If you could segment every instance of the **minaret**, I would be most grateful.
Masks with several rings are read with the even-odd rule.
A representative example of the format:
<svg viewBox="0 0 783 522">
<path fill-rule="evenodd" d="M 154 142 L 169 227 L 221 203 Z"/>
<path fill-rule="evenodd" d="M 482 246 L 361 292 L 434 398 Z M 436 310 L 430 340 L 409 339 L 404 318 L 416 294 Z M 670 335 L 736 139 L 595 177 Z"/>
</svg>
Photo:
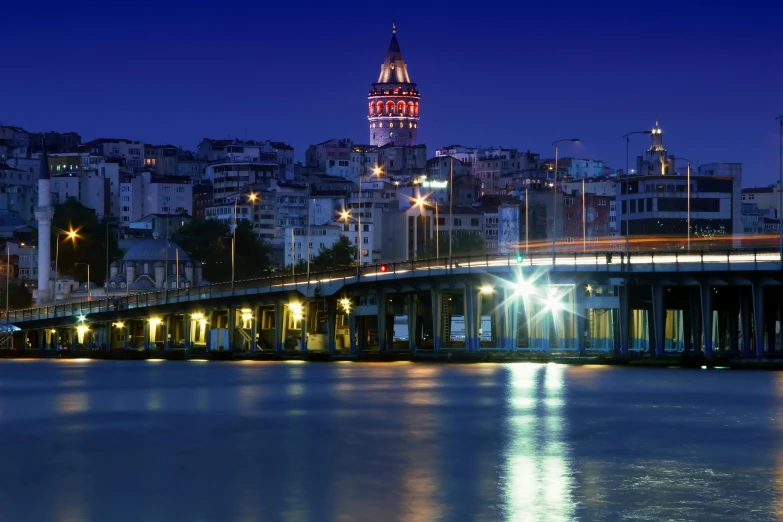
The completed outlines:
<svg viewBox="0 0 783 522">
<path fill-rule="evenodd" d="M 416 145 L 419 117 L 419 102 L 420 96 L 416 88 L 416 84 L 411 82 L 396 36 L 396 20 L 392 28 L 392 37 L 386 57 L 381 67 L 381 71 L 378 81 L 373 84 L 369 96 L 368 117 L 370 125 L 370 144 L 378 147 L 390 144 L 409 146 Z"/>
<path fill-rule="evenodd" d="M 49 281 L 50 281 L 51 263 L 50 243 L 51 239 L 51 224 L 54 212 L 51 202 L 51 191 L 48 160 L 44 135 L 40 164 L 40 169 L 38 181 L 38 205 L 35 210 L 35 216 L 38 223 L 38 281 L 37 304 L 44 304 L 51 301 Z"/>
</svg>

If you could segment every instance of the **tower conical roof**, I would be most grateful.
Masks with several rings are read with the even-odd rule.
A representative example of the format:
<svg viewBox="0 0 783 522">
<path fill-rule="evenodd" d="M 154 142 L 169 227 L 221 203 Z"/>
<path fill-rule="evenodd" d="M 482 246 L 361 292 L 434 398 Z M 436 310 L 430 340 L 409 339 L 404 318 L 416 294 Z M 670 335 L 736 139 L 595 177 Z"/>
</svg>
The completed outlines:
<svg viewBox="0 0 783 522">
<path fill-rule="evenodd" d="M 376 83 L 411 83 L 396 35 L 396 20 L 393 24 L 393 29 L 391 41 L 382 67 L 378 82 Z"/>
</svg>

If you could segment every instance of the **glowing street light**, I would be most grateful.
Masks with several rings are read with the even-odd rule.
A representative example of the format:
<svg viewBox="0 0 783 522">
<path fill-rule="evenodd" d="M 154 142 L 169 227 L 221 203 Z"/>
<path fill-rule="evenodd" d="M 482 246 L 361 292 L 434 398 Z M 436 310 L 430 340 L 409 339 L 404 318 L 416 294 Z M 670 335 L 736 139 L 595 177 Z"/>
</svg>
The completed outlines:
<svg viewBox="0 0 783 522">
<path fill-rule="evenodd" d="M 480 292 L 483 294 L 488 295 L 493 293 L 494 291 L 494 287 L 490 285 L 484 285 L 480 287 Z"/>
<path fill-rule="evenodd" d="M 529 281 L 522 279 L 514 284 L 515 295 L 525 297 L 536 294 L 536 289 L 534 285 Z"/>
<path fill-rule="evenodd" d="M 564 309 L 564 304 L 561 296 L 558 294 L 556 289 L 550 286 L 550 294 L 545 301 L 547 309 L 553 312 L 556 312 Z"/>
</svg>

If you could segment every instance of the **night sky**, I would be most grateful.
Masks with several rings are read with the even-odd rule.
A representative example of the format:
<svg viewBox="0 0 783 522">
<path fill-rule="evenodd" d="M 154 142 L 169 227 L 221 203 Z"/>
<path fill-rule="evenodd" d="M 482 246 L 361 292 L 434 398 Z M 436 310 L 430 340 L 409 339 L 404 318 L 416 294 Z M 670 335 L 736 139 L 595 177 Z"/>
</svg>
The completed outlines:
<svg viewBox="0 0 783 522">
<path fill-rule="evenodd" d="M 307 145 L 338 136 L 368 143 L 366 96 L 372 82 L 376 80 L 391 36 L 392 17 L 396 15 L 399 41 L 412 78 L 422 94 L 419 141 L 428 145 L 431 156 L 436 148 L 448 144 L 518 147 L 551 156 L 553 139 L 579 137 L 582 144 L 566 144 L 560 154 L 604 159 L 613 167 L 625 168 L 624 132 L 651 128 L 658 116 L 669 152 L 701 163 L 723 161 L 743 163 L 745 185 L 773 183 L 778 177 L 778 127 L 773 118 L 783 113 L 783 5 L 711 2 L 619 2 L 437 2 L 216 2 L 102 2 L 47 2 L 3 2 L 0 40 L 5 70 L 0 85 L 0 122 L 32 130 L 77 131 L 87 140 L 99 137 L 125 137 L 153 143 L 170 143 L 194 150 L 202 137 L 272 139 L 292 143 L 302 161 Z M 632 158 L 650 143 L 645 135 L 632 141 Z"/>
</svg>

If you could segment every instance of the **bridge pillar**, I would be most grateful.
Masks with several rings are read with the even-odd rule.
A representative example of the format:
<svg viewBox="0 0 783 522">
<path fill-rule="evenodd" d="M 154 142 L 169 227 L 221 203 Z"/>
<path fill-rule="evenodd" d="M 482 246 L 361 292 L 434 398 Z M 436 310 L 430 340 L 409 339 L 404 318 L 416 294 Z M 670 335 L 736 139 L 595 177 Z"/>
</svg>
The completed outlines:
<svg viewBox="0 0 783 522">
<path fill-rule="evenodd" d="M 767 349 L 768 353 L 773 354 L 776 352 L 776 327 L 777 312 L 778 304 L 774 300 L 772 303 L 768 302 L 764 304 L 765 311 L 764 316 L 766 325 L 767 345 Z"/>
<path fill-rule="evenodd" d="M 328 297 L 326 301 L 327 343 L 327 349 L 328 353 L 333 354 L 336 352 L 336 327 L 337 303 L 335 297 Z"/>
<path fill-rule="evenodd" d="M 699 287 L 694 287 L 689 290 L 690 331 L 688 334 L 692 339 L 692 347 L 693 355 L 698 356 L 702 354 L 702 316 L 701 291 Z"/>
<path fill-rule="evenodd" d="M 652 284 L 652 304 L 651 309 L 653 318 L 651 331 L 654 344 L 654 352 L 656 357 L 663 357 L 665 349 L 666 302 L 665 301 L 666 294 L 662 285 L 658 284 Z"/>
<path fill-rule="evenodd" d="M 231 353 L 233 353 L 233 343 L 236 325 L 236 309 L 232 306 L 228 306 L 226 313 L 227 319 L 227 323 L 226 327 L 227 331 L 226 350 Z"/>
<path fill-rule="evenodd" d="M 190 310 L 186 309 L 183 313 L 183 346 L 185 355 L 187 355 L 191 342 L 191 324 L 192 320 Z"/>
<path fill-rule="evenodd" d="M 465 316 L 465 333 L 466 339 L 465 346 L 467 352 L 478 351 L 479 347 L 480 311 L 480 296 L 477 288 L 471 284 L 467 284 L 465 288 L 465 304 L 464 308 Z"/>
<path fill-rule="evenodd" d="M 311 318 L 313 303 L 303 300 L 302 304 L 303 316 L 300 322 L 300 331 L 299 350 L 302 352 L 308 352 L 308 323 Z"/>
<path fill-rule="evenodd" d="M 687 308 L 682 310 L 683 334 L 683 351 L 685 354 L 689 354 L 693 351 L 692 332 L 692 323 L 690 305 L 689 301 Z"/>
<path fill-rule="evenodd" d="M 520 316 L 520 299 L 512 289 L 507 292 L 510 296 L 507 301 L 508 314 L 507 314 L 508 348 L 511 351 L 517 351 L 518 343 Z M 528 348 L 529 346 L 529 338 L 528 340 Z"/>
<path fill-rule="evenodd" d="M 756 357 L 760 358 L 764 358 L 764 334 L 765 324 L 764 301 L 764 287 L 758 283 L 754 283 L 752 287 L 753 301 L 754 334 Z"/>
<path fill-rule="evenodd" d="M 509 350 L 508 339 L 508 329 L 507 325 L 508 319 L 507 307 L 505 303 L 505 289 L 502 287 L 497 287 L 494 294 L 495 298 L 492 323 L 493 329 L 493 340 L 496 347 L 500 350 Z"/>
<path fill-rule="evenodd" d="M 431 300 L 433 328 L 433 350 L 438 351 L 442 345 L 442 341 L 441 337 L 443 332 L 442 325 L 443 318 L 442 316 L 443 312 L 442 307 L 442 295 L 440 290 L 437 286 L 431 289 Z"/>
<path fill-rule="evenodd" d="M 274 304 L 274 322 L 275 344 L 275 349 L 277 354 L 282 354 L 284 347 L 283 338 L 284 340 L 283 323 L 285 306 L 281 298 L 276 298 Z"/>
<path fill-rule="evenodd" d="M 377 296 L 377 323 L 378 345 L 379 351 L 383 352 L 389 349 L 387 342 L 388 338 L 387 331 L 387 323 L 388 299 L 385 293 L 378 291 Z"/>
<path fill-rule="evenodd" d="M 161 326 L 163 341 L 163 349 L 166 353 L 169 349 L 169 332 L 171 331 L 170 324 L 171 319 L 171 315 L 166 315 L 168 316 L 164 316 L 161 322 Z"/>
<path fill-rule="evenodd" d="M 358 351 L 357 342 L 357 316 L 353 313 L 349 315 L 349 335 L 350 353 L 355 355 Z"/>
<path fill-rule="evenodd" d="M 249 351 L 254 352 L 258 350 L 258 344 L 257 340 L 258 332 L 258 321 L 261 315 L 261 312 L 258 306 L 252 306 L 251 309 L 251 314 L 252 316 L 250 322 L 251 326 Z"/>
<path fill-rule="evenodd" d="M 587 324 L 588 326 L 587 315 L 588 310 L 585 307 L 585 298 L 584 291 L 580 291 L 578 286 L 576 286 L 574 292 L 575 332 L 578 352 L 579 356 L 586 356 L 586 338 L 585 334 L 588 333 Z"/>
<path fill-rule="evenodd" d="M 618 313 L 620 356 L 623 358 L 629 358 L 629 349 L 630 329 L 629 290 L 627 285 L 621 285 L 619 288 L 619 301 L 620 303 Z"/>
<path fill-rule="evenodd" d="M 148 354 L 150 347 L 150 320 L 142 320 L 142 325 L 144 340 L 143 342 L 144 346 L 144 351 Z"/>
<path fill-rule="evenodd" d="M 729 316 L 728 320 L 730 351 L 735 354 L 739 353 L 739 306 L 732 301 L 730 309 L 728 313 Z"/>
<path fill-rule="evenodd" d="M 713 340 L 712 336 L 713 332 L 713 302 L 712 287 L 707 283 L 702 283 L 700 289 L 702 309 L 702 318 L 704 337 L 704 354 L 708 359 L 713 357 Z"/>
<path fill-rule="evenodd" d="M 742 353 L 743 357 L 751 358 L 752 352 L 750 338 L 751 340 L 752 320 L 751 316 L 752 302 L 752 291 L 746 287 L 741 287 L 740 292 L 740 317 L 741 323 Z"/>
<path fill-rule="evenodd" d="M 409 343 L 409 350 L 412 354 L 418 349 L 419 336 L 417 326 L 417 294 L 412 293 L 407 295 L 407 319 Z"/>
</svg>

